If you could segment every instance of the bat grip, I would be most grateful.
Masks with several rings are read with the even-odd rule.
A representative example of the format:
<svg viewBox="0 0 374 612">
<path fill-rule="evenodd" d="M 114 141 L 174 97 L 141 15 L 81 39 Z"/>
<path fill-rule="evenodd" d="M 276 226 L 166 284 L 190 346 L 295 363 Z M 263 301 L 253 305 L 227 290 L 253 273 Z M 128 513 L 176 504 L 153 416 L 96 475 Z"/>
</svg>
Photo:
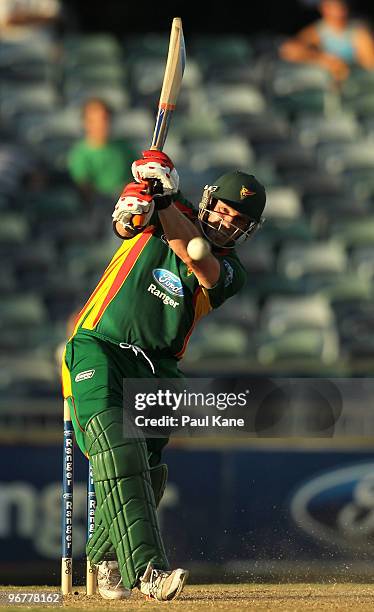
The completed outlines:
<svg viewBox="0 0 374 612">
<path fill-rule="evenodd" d="M 147 194 L 152 195 L 157 193 L 162 195 L 163 191 L 161 181 L 157 179 L 148 179 L 148 185 Z"/>
</svg>

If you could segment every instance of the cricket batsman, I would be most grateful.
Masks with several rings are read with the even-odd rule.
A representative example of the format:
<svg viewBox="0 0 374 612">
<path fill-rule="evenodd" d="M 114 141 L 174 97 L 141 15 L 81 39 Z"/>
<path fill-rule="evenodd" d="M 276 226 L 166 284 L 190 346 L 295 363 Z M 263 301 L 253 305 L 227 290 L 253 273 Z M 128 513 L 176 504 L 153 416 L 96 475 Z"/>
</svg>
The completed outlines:
<svg viewBox="0 0 374 612">
<path fill-rule="evenodd" d="M 235 247 L 249 238 L 261 224 L 266 198 L 264 187 L 252 175 L 237 171 L 224 174 L 213 185 L 205 187 L 198 212 L 180 194 L 178 174 L 171 160 L 165 153 L 150 149 L 131 166 L 135 181 L 125 186 L 112 214 L 114 231 L 123 241 L 79 315 L 74 331 L 66 346 L 62 369 L 64 396 L 69 404 L 77 443 L 92 464 L 97 502 L 94 532 L 87 545 L 87 554 L 92 564 L 98 566 L 98 590 L 104 598 L 122 599 L 136 586 L 146 597 L 161 601 L 172 600 L 180 595 L 188 575 L 186 569 L 170 569 L 161 536 L 156 510 L 164 491 L 167 478 L 167 466 L 160 461 L 166 438 L 127 437 L 123 427 L 123 384 L 126 378 L 183 378 L 178 366 L 193 330 L 199 319 L 221 305 L 243 287 L 247 275 L 235 252 Z M 203 237 L 211 246 L 204 257 L 195 260 L 188 254 L 187 245 L 195 237 Z"/>
</svg>

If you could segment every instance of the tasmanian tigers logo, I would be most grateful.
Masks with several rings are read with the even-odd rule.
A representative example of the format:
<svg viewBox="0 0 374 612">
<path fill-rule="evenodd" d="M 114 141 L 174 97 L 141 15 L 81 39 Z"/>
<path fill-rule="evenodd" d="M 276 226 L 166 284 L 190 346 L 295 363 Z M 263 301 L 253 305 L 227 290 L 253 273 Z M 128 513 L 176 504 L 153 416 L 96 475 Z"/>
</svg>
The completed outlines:
<svg viewBox="0 0 374 612">
<path fill-rule="evenodd" d="M 256 193 L 247 188 L 243 185 L 240 191 L 240 200 L 242 200 L 247 197 L 250 196 L 255 195 Z"/>
</svg>

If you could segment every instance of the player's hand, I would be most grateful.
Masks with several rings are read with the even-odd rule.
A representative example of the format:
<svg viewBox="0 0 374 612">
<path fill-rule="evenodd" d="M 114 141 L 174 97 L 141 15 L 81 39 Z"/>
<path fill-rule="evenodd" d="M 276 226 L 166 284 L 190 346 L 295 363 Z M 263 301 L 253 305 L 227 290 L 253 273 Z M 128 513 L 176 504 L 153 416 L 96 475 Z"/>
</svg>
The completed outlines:
<svg viewBox="0 0 374 612">
<path fill-rule="evenodd" d="M 155 206 L 152 195 L 147 193 L 148 187 L 147 182 L 144 181 L 140 182 L 132 182 L 126 185 L 116 205 L 112 215 L 113 220 L 120 223 L 124 229 L 144 228 L 149 222 L 154 210 Z"/>
<path fill-rule="evenodd" d="M 163 195 L 170 195 L 178 191 L 179 183 L 179 176 L 172 161 L 165 153 L 155 150 L 147 150 L 142 153 L 143 158 L 133 162 L 132 167 L 132 173 L 136 181 L 141 181 L 149 179 L 158 179 L 161 183 L 163 187 Z"/>
</svg>

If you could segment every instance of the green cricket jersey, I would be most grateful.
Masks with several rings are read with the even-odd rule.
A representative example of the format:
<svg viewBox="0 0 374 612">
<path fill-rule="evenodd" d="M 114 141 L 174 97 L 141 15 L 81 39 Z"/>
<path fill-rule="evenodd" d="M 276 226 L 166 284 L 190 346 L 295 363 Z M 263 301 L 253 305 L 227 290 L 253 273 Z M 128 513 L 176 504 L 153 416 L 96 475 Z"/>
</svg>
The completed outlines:
<svg viewBox="0 0 374 612">
<path fill-rule="evenodd" d="M 216 286 L 208 290 L 202 287 L 193 273 L 168 245 L 156 213 L 155 223 L 133 238 L 125 240 L 114 255 L 95 289 L 80 313 L 73 335 L 80 333 L 90 334 L 117 343 L 124 342 L 138 346 L 147 351 L 180 359 L 184 352 L 193 329 L 200 318 L 238 292 L 245 282 L 247 274 L 233 250 L 220 250 L 215 253 L 221 264 L 221 273 Z M 192 219 L 196 218 L 196 212 L 190 203 L 179 194 L 174 203 L 182 212 Z"/>
</svg>

